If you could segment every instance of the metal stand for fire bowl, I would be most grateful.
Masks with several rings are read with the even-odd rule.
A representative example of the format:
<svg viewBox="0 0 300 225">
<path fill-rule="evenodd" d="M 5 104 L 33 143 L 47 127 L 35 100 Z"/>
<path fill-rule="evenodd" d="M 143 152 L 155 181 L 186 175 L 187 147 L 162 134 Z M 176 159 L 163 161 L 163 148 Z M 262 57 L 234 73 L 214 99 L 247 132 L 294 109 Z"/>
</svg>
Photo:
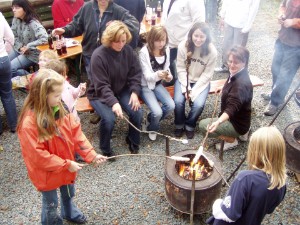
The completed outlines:
<svg viewBox="0 0 300 225">
<path fill-rule="evenodd" d="M 296 87 L 292 92 L 288 98 L 286 100 L 282 106 L 279 110 L 275 115 L 271 122 L 270 122 L 268 126 L 271 126 L 275 121 L 279 115 L 282 111 L 293 96 L 295 93 L 300 87 L 300 82 L 299 82 Z M 245 162 L 246 158 L 246 156 L 244 156 L 244 157 L 233 172 L 232 172 L 230 176 L 228 177 L 227 182 L 231 181 L 230 180 L 235 174 L 239 169 L 244 162 Z M 223 188 L 225 185 L 226 184 L 223 184 Z"/>
</svg>

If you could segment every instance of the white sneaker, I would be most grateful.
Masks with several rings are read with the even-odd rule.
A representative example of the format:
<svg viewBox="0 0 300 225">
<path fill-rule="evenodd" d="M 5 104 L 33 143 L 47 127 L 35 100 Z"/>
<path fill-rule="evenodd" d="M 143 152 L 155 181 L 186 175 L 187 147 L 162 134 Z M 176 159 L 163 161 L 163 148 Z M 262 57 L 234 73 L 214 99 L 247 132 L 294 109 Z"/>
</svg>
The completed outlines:
<svg viewBox="0 0 300 225">
<path fill-rule="evenodd" d="M 155 133 L 151 133 L 153 132 L 149 133 L 149 139 L 153 141 L 155 141 L 157 137 L 157 134 Z"/>
<path fill-rule="evenodd" d="M 229 150 L 235 148 L 238 144 L 238 142 L 236 138 L 235 141 L 233 143 L 225 142 L 224 145 L 223 151 Z M 217 145 L 215 146 L 217 150 L 220 150 L 221 146 L 221 143 L 217 143 L 219 144 L 215 144 Z"/>
<path fill-rule="evenodd" d="M 246 134 L 242 135 L 241 135 L 238 137 L 240 141 L 246 142 L 247 140 L 248 142 L 250 131 L 251 131 L 251 127 Z"/>
</svg>

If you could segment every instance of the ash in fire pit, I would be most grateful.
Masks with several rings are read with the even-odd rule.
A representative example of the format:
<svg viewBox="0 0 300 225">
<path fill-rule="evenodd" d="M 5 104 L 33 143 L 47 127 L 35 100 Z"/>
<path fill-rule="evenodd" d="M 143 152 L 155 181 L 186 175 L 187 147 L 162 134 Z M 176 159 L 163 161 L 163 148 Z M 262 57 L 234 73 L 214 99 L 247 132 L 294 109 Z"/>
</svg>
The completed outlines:
<svg viewBox="0 0 300 225">
<path fill-rule="evenodd" d="M 188 155 L 184 155 L 184 157 L 190 158 L 190 162 L 181 162 L 177 161 L 175 167 L 179 175 L 185 179 L 189 180 L 193 180 L 193 171 L 195 171 L 195 180 L 197 180 L 197 181 L 205 179 L 210 176 L 213 170 L 213 168 L 209 163 L 205 157 L 201 156 L 196 164 L 194 165 L 192 161 L 195 156 L 195 154 L 190 154 Z"/>
</svg>

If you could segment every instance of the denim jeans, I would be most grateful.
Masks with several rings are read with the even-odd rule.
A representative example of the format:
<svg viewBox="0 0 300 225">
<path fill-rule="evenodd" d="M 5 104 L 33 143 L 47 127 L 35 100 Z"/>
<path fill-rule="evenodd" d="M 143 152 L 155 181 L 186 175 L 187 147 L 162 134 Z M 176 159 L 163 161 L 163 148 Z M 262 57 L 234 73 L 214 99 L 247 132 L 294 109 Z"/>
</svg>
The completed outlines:
<svg viewBox="0 0 300 225">
<path fill-rule="evenodd" d="M 105 155 L 111 153 L 111 149 L 110 142 L 115 123 L 116 117 L 112 110 L 112 108 L 103 103 L 99 100 L 90 100 L 90 103 L 97 113 L 101 118 L 100 125 L 100 148 Z M 137 111 L 133 111 L 128 103 L 131 95 L 128 88 L 125 88 L 120 94 L 116 96 L 119 101 L 119 103 L 124 111 L 128 114 L 129 120 L 133 125 L 139 129 L 141 129 L 141 126 L 143 114 L 142 107 Z M 128 137 L 133 144 L 138 145 L 140 144 L 140 132 L 138 131 L 129 124 L 128 123 L 129 128 Z"/>
<path fill-rule="evenodd" d="M 241 30 L 243 29 L 239 28 L 236 28 L 231 26 L 226 23 L 225 24 L 224 37 L 222 49 L 222 63 L 223 65 L 227 65 L 228 56 L 228 51 L 235 45 L 240 45 L 245 47 L 247 43 L 248 39 L 249 32 L 245 33 L 242 33 Z"/>
<path fill-rule="evenodd" d="M 179 83 L 178 79 L 175 83 L 174 97 L 175 105 L 175 123 L 176 129 L 180 129 L 184 128 L 189 131 L 193 131 L 196 127 L 196 123 L 204 108 L 206 101 L 207 96 L 209 92 L 210 86 L 210 85 L 199 94 L 193 103 L 187 117 L 186 118 L 185 111 L 185 107 L 186 99 L 184 94 L 182 93 L 180 81 Z M 195 86 L 191 83 L 191 87 Z"/>
<path fill-rule="evenodd" d="M 87 74 L 89 80 L 91 80 L 91 66 L 90 68 L 91 57 L 89 56 L 83 56 L 85 67 Z"/>
<path fill-rule="evenodd" d="M 12 77 L 19 76 L 23 76 L 29 74 L 29 72 L 25 70 L 27 68 L 31 66 L 35 65 L 35 63 L 27 58 L 23 55 L 14 50 L 9 54 L 9 58 L 11 62 L 11 67 Z"/>
<path fill-rule="evenodd" d="M 278 38 L 275 44 L 275 50 L 273 58 L 271 70 L 272 70 L 272 78 L 273 80 L 271 96 L 271 105 L 277 106 L 284 102 L 284 99 L 287 93 L 295 75 L 297 71 L 300 66 L 300 47 L 291 47 L 282 43 Z"/>
<path fill-rule="evenodd" d="M 208 137 L 215 138 L 216 138 L 222 135 L 232 137 L 240 137 L 238 136 L 242 135 L 237 132 L 236 131 L 231 123 L 227 120 L 228 121 L 225 121 L 217 127 L 217 128 L 214 133 L 209 133 Z M 211 122 L 211 118 L 206 118 L 208 119 L 204 119 L 199 122 L 199 130 L 203 137 L 205 136 L 207 131 L 207 127 Z M 213 122 L 214 122 L 219 118 L 213 118 Z"/>
<path fill-rule="evenodd" d="M 11 67 L 10 62 L 8 56 L 6 56 L 0 58 L 0 96 L 3 107 L 5 111 L 8 123 L 8 125 L 11 130 L 15 130 L 17 125 L 17 114 L 15 101 L 12 92 L 11 71 Z M 0 117 L 0 133 L 2 133 L 3 132 L 1 116 Z"/>
<path fill-rule="evenodd" d="M 150 90 L 147 86 L 143 86 L 142 89 L 141 96 L 146 105 L 148 106 L 150 110 L 149 121 L 150 123 L 147 129 L 147 130 L 152 131 L 158 131 L 159 129 L 159 122 L 165 118 L 173 112 L 175 107 L 175 104 L 169 93 L 162 84 L 157 84 L 154 90 Z M 162 106 L 159 106 L 161 102 Z"/>
<path fill-rule="evenodd" d="M 42 191 L 42 216 L 41 214 L 42 225 L 63 225 L 63 218 L 68 220 L 75 221 L 80 219 L 84 216 L 82 212 L 76 207 L 72 200 L 75 194 L 75 189 L 73 184 L 68 184 L 70 185 L 64 185 L 60 187 L 61 201 L 61 216 L 57 213 L 58 201 L 57 190 L 46 191 Z"/>
</svg>

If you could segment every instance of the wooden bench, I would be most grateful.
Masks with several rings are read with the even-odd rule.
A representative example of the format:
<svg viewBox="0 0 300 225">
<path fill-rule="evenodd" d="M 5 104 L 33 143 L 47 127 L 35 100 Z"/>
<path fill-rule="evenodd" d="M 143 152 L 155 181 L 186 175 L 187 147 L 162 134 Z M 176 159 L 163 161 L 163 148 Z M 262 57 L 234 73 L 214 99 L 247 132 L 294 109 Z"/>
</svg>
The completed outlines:
<svg viewBox="0 0 300 225">
<path fill-rule="evenodd" d="M 52 4 L 54 0 L 29 0 L 29 1 L 35 9 L 36 12 L 40 18 L 43 26 L 47 29 L 52 29 L 53 27 L 53 21 L 51 9 Z M 13 18 L 13 13 L 11 7 L 12 1 L 10 0 L 0 1 L 0 8 L 2 13 L 10 25 Z"/>
<path fill-rule="evenodd" d="M 85 112 L 92 111 L 94 110 L 92 106 L 91 106 L 87 97 L 83 97 L 79 98 L 75 107 L 78 112 Z M 210 89 L 209 94 L 211 94 L 215 93 L 216 89 L 219 88 L 223 87 L 227 79 L 221 79 L 219 80 L 214 80 L 210 82 Z M 255 76 L 250 76 L 250 77 L 253 87 L 262 86 L 264 85 L 264 82 L 259 78 Z M 170 87 L 166 87 L 172 98 L 174 97 L 174 86 L 168 86 Z M 143 103 L 141 100 L 139 101 L 142 103 Z"/>
</svg>

